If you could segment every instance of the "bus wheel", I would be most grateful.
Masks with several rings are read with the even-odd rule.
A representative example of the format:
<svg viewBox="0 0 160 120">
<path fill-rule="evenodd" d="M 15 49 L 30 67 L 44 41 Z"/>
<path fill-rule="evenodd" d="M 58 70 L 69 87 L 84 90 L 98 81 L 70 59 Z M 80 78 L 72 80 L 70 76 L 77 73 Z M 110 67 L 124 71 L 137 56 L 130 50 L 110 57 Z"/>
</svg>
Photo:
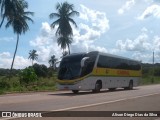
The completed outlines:
<svg viewBox="0 0 160 120">
<path fill-rule="evenodd" d="M 132 79 L 129 83 L 129 86 L 128 87 L 124 87 L 124 90 L 132 90 L 133 88 L 133 82 Z"/>
<path fill-rule="evenodd" d="M 97 81 L 95 85 L 95 89 L 92 90 L 92 92 L 100 92 L 100 90 L 102 87 L 102 82 L 101 81 Z"/>
<path fill-rule="evenodd" d="M 132 79 L 129 83 L 128 89 L 131 90 L 133 89 L 133 83 Z"/>
<path fill-rule="evenodd" d="M 76 94 L 80 91 L 78 90 L 72 90 L 73 93 Z"/>
</svg>

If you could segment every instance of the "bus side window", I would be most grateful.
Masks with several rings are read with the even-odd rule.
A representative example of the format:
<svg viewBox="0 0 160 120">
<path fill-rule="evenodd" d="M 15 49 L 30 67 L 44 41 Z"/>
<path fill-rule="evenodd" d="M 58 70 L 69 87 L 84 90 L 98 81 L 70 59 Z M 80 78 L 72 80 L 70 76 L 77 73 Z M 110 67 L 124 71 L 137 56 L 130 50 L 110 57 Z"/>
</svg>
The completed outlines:
<svg viewBox="0 0 160 120">
<path fill-rule="evenodd" d="M 92 72 L 94 65 L 95 61 L 92 59 L 90 58 L 86 60 L 85 63 L 84 68 L 83 66 L 81 76 L 87 75 L 88 74 Z"/>
</svg>

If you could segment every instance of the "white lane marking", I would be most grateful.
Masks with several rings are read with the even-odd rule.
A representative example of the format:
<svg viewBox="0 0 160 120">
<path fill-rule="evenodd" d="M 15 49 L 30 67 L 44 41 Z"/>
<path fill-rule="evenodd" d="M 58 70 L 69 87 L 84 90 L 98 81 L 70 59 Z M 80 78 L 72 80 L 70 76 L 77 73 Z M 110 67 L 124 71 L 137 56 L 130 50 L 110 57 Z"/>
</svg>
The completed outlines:
<svg viewBox="0 0 160 120">
<path fill-rule="evenodd" d="M 154 95 L 160 94 L 160 93 L 153 93 L 155 94 L 150 94 L 139 96 L 128 98 L 121 99 L 110 101 L 98 103 L 91 104 L 79 106 L 66 108 L 62 109 L 52 110 L 49 111 L 62 111 L 75 109 L 89 107 L 96 106 L 106 104 L 118 102 L 123 101 L 134 99 L 139 98 L 146 97 Z"/>
</svg>

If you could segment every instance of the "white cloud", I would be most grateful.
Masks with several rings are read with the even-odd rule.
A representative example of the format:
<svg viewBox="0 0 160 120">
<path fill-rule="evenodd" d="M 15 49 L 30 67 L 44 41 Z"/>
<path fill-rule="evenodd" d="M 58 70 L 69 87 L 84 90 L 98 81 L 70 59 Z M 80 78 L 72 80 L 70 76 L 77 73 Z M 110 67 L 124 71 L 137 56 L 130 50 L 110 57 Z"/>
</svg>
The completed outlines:
<svg viewBox="0 0 160 120">
<path fill-rule="evenodd" d="M 0 53 L 0 58 L 6 57 L 10 57 L 10 53 L 8 52 L 2 52 L 4 53 Z"/>
<path fill-rule="evenodd" d="M 70 47 L 71 49 L 71 53 L 80 52 L 87 52 L 95 50 L 106 52 L 107 50 L 103 47 L 102 47 L 95 45 L 95 41 L 99 40 L 100 36 L 106 32 L 108 29 L 109 31 L 109 21 L 107 18 L 105 13 L 103 12 L 98 11 L 94 10 L 88 8 L 83 5 L 79 5 L 81 6 L 80 15 L 79 19 L 80 18 L 82 22 L 78 24 L 78 29 L 73 26 L 72 25 L 73 31 L 73 42 Z M 40 31 L 40 33 L 34 40 L 30 41 L 30 45 L 36 48 L 39 58 L 38 62 L 48 64 L 48 59 L 49 61 L 50 56 L 54 54 L 58 58 L 62 56 L 62 49 L 61 51 L 60 46 L 57 45 L 57 38 L 55 37 L 55 33 L 56 29 L 51 29 L 49 23 L 45 22 L 43 22 Z"/>
<path fill-rule="evenodd" d="M 128 10 L 134 5 L 135 5 L 135 0 L 129 0 L 118 10 L 118 14 L 124 14 L 124 12 Z"/>
<path fill-rule="evenodd" d="M 127 39 L 125 41 L 119 40 L 116 42 L 116 46 L 120 49 L 122 50 L 133 51 L 143 51 L 150 50 L 151 49 L 151 45 L 148 41 L 148 35 L 145 33 L 141 33 L 137 38 L 133 40 Z"/>
<path fill-rule="evenodd" d="M 160 36 L 154 36 L 153 43 L 153 50 L 156 51 L 160 51 Z"/>
<path fill-rule="evenodd" d="M 47 66 L 48 62 L 48 61 L 53 54 L 57 56 L 58 57 L 60 57 L 62 54 L 60 48 L 60 46 L 59 48 L 56 41 L 55 32 L 55 28 L 54 30 L 50 28 L 50 27 L 49 23 L 45 22 L 41 24 L 43 25 L 42 26 L 40 30 L 40 34 L 33 40 L 30 41 L 30 45 L 36 48 L 37 52 L 39 56 L 38 57 L 38 61 L 41 63 L 45 63 Z"/>
<path fill-rule="evenodd" d="M 92 29 L 99 31 L 102 33 L 107 32 L 105 31 L 109 30 L 109 21 L 106 16 L 105 12 L 95 11 L 97 10 L 90 9 L 83 5 L 79 5 L 81 6 L 80 17 L 81 19 L 86 21 L 87 22 L 91 24 L 90 27 L 91 25 Z"/>
<path fill-rule="evenodd" d="M 151 16 L 153 16 L 159 18 L 160 18 L 160 6 L 155 4 L 153 5 L 152 5 L 145 9 L 143 13 L 138 17 L 139 20 L 143 20 Z"/>
<path fill-rule="evenodd" d="M 95 41 L 98 41 L 101 35 L 107 31 L 108 31 L 110 27 L 109 26 L 109 20 L 107 18 L 105 13 L 103 12 L 98 11 L 91 9 L 90 9 L 83 5 L 79 5 L 81 6 L 80 17 L 84 22 L 79 24 L 79 28 L 78 30 L 74 28 L 74 35 L 73 39 L 74 41 L 71 47 L 72 51 L 77 52 L 87 52 L 95 50 L 106 52 L 107 50 L 106 48 L 95 45 Z M 85 23 L 87 24 L 84 24 Z"/>
<path fill-rule="evenodd" d="M 2 52 L 4 53 L 0 53 L 0 68 L 10 68 L 11 67 L 12 59 L 13 59 L 10 53 L 8 52 Z M 27 59 L 21 56 L 16 56 L 15 59 L 13 68 L 17 69 L 21 69 L 31 65 L 31 61 L 30 61 Z"/>
<path fill-rule="evenodd" d="M 145 54 L 140 52 L 136 52 L 132 54 L 132 56 L 135 60 L 142 61 L 144 63 L 150 63 L 151 62 L 153 57 L 151 52 L 151 54 Z"/>
<path fill-rule="evenodd" d="M 153 53 L 151 50 L 150 52 L 144 54 L 144 53 L 140 52 L 136 52 L 131 56 L 135 59 L 141 61 L 144 63 L 152 63 L 153 61 Z M 154 61 L 155 63 L 159 63 L 160 59 L 160 55 L 159 52 L 155 52 L 154 55 Z"/>
<path fill-rule="evenodd" d="M 149 37 L 150 35 L 149 36 L 149 32 L 145 27 L 141 29 L 141 34 L 139 36 L 132 40 L 130 39 L 126 39 L 125 41 L 121 40 L 118 40 L 116 43 L 116 45 L 118 49 L 123 51 L 130 52 L 130 53 L 132 57 L 133 58 L 137 60 L 139 60 L 146 63 L 151 63 L 153 58 L 153 50 L 155 53 L 155 62 L 159 62 L 160 60 L 160 36 L 154 36 L 153 38 Z"/>
<path fill-rule="evenodd" d="M 51 40 L 55 33 L 55 31 L 51 29 L 49 24 L 47 22 L 43 22 L 42 25 L 41 29 L 40 30 L 40 35 L 36 37 L 38 38 L 34 39 L 36 40 L 30 41 L 30 45 L 35 47 L 38 46 L 50 45 Z M 47 39 L 50 38 L 49 40 Z"/>
</svg>

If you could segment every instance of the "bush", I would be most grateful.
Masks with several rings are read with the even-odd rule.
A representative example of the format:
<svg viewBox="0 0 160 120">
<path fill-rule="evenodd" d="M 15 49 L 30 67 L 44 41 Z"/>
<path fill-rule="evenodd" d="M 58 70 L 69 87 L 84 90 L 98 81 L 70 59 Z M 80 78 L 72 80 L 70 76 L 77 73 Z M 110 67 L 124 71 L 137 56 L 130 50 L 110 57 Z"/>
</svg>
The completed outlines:
<svg viewBox="0 0 160 120">
<path fill-rule="evenodd" d="M 1 89 L 6 89 L 10 88 L 10 86 L 8 82 L 6 81 L 0 81 L 0 89 L 3 90 Z"/>
<path fill-rule="evenodd" d="M 160 76 L 160 68 L 158 67 L 156 67 L 154 71 L 154 75 L 156 76 Z"/>
<path fill-rule="evenodd" d="M 40 65 L 36 63 L 33 65 L 33 67 L 37 76 L 40 77 L 47 77 L 48 75 L 48 70 L 46 66 L 44 65 Z"/>
<path fill-rule="evenodd" d="M 37 81 L 37 79 L 38 79 L 36 74 L 33 68 L 32 67 L 29 67 L 25 68 L 25 69 L 21 71 L 20 76 L 20 82 L 22 85 L 22 83 L 26 84 L 30 84 L 29 83 Z"/>
</svg>

